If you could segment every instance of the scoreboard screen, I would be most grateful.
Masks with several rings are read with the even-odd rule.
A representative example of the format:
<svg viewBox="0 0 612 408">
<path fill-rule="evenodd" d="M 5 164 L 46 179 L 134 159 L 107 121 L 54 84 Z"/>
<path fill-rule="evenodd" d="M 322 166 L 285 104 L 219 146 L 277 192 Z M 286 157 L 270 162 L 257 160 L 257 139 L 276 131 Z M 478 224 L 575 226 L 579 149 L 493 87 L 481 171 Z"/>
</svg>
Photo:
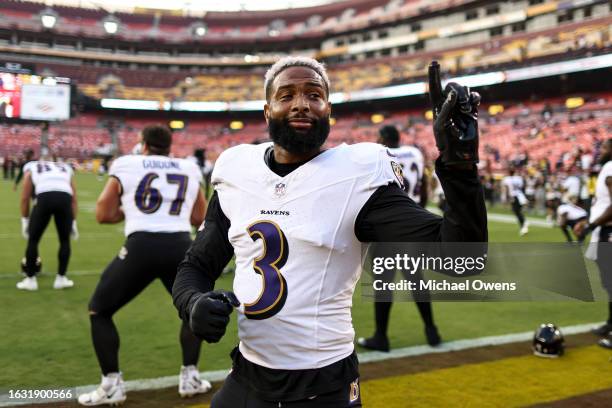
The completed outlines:
<svg viewBox="0 0 612 408">
<path fill-rule="evenodd" d="M 57 121 L 69 119 L 70 115 L 70 101 L 71 91 L 69 79 L 56 77 L 43 77 L 35 75 L 0 72 L 0 118 L 7 118 L 48 121 Z"/>
</svg>

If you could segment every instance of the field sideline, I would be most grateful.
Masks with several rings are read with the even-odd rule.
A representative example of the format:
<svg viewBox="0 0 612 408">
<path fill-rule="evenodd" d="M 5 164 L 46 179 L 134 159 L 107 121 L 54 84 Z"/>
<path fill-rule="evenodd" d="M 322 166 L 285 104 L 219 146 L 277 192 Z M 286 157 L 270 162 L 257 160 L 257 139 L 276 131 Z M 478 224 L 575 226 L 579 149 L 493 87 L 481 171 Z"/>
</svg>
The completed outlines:
<svg viewBox="0 0 612 408">
<path fill-rule="evenodd" d="M 54 227 L 50 226 L 41 245 L 44 275 L 40 279 L 38 293 L 25 293 L 15 290 L 15 284 L 19 279 L 19 263 L 25 248 L 25 242 L 20 235 L 18 196 L 7 181 L 0 182 L 0 192 L 5 199 L 0 205 L 0 334 L 0 365 L 6 369 L 0 372 L 0 395 L 3 389 L 72 386 L 97 383 L 99 372 L 90 340 L 87 304 L 101 271 L 119 249 L 123 241 L 122 226 L 98 226 L 93 217 L 95 201 L 103 185 L 94 175 L 81 174 L 76 177 L 81 211 L 78 218 L 81 237 L 74 245 L 69 272 L 74 271 L 75 289 L 60 292 L 50 289 L 56 265 L 55 254 L 57 248 Z M 170 299 L 160 283 L 155 283 L 133 302 L 117 314 L 115 319 L 121 336 L 120 362 L 126 379 L 153 378 L 178 374 L 180 355 L 177 339 L 179 323 Z M 541 303 L 444 303 L 434 304 L 434 313 L 444 340 L 448 341 L 531 331 L 540 323 L 551 321 L 563 327 L 603 320 L 606 308 L 600 303 L 555 302 Z M 399 303 L 394 306 L 390 326 L 391 345 L 396 348 L 424 344 L 421 324 L 413 303 Z M 228 369 L 230 361 L 228 355 L 236 342 L 235 323 L 230 323 L 227 336 L 218 345 L 204 345 L 200 365 L 202 371 Z M 370 335 L 373 330 L 373 308 L 371 303 L 365 302 L 356 293 L 353 315 L 357 336 Z M 518 242 L 517 226 L 511 223 L 491 221 L 490 226 L 491 241 Z M 560 232 L 549 227 L 532 226 L 530 234 L 520 242 L 561 242 L 563 237 Z M 224 274 L 217 287 L 231 287 L 231 276 Z M 393 375 L 394 366 L 390 363 L 388 370 Z"/>
</svg>

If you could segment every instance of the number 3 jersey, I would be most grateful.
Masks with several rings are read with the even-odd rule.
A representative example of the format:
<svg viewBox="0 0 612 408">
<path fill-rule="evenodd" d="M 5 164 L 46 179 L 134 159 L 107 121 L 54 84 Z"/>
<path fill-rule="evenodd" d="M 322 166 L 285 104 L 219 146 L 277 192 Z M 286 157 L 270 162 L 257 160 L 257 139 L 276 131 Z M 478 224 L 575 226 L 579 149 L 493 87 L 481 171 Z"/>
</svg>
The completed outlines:
<svg viewBox="0 0 612 408">
<path fill-rule="evenodd" d="M 55 162 L 41 160 L 29 162 L 25 165 L 23 170 L 24 174 L 29 171 L 31 173 L 31 177 L 35 193 L 37 195 L 42 193 L 54 191 L 67 193 L 71 195 L 73 194 L 71 183 L 73 172 L 71 166 L 65 163 Z"/>
<path fill-rule="evenodd" d="M 115 160 L 111 166 L 109 175 L 118 179 L 122 188 L 121 202 L 125 217 L 125 236 L 137 231 L 156 232 L 176 232 L 191 231 L 190 218 L 193 206 L 196 200 L 202 179 L 201 172 L 195 163 L 187 160 L 155 155 L 126 155 Z"/>
<path fill-rule="evenodd" d="M 238 311 L 240 351 L 247 360 L 267 368 L 292 370 L 321 368 L 349 356 L 353 351 L 354 332 L 351 319 L 352 294 L 361 272 L 361 247 L 354 230 L 356 218 L 364 204 L 379 187 L 399 181 L 398 165 L 382 146 L 370 143 L 343 145 L 327 150 L 283 177 L 272 172 L 263 159 L 271 144 L 243 145 L 228 149 L 217 160 L 212 177 L 222 210 L 231 223 L 228 236 L 236 257 L 236 271 L 233 287 L 241 305 Z"/>
</svg>

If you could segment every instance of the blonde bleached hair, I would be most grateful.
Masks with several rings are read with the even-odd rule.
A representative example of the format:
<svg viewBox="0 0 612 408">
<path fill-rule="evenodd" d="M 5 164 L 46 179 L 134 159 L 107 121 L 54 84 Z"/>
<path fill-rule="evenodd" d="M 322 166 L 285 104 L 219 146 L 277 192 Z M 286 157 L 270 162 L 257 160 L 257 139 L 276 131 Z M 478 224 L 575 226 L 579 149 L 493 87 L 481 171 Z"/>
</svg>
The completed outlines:
<svg viewBox="0 0 612 408">
<path fill-rule="evenodd" d="M 321 76 L 325 86 L 328 98 L 329 97 L 330 87 L 330 81 L 325 66 L 323 64 L 312 58 L 299 56 L 288 56 L 282 58 L 272 65 L 267 71 L 265 75 L 264 88 L 266 99 L 266 101 L 270 102 L 272 84 L 275 78 L 284 70 L 288 68 L 297 66 L 302 67 L 306 67 L 311 69 Z"/>
</svg>

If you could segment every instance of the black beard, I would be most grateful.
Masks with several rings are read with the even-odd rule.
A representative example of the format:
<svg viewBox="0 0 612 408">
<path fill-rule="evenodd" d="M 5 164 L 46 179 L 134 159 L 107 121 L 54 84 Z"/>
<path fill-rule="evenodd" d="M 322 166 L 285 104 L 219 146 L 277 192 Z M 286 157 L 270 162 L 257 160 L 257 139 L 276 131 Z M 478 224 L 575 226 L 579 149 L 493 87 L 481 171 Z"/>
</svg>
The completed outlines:
<svg viewBox="0 0 612 408">
<path fill-rule="evenodd" d="M 302 154 L 311 152 L 319 149 L 324 143 L 329 135 L 330 129 L 329 118 L 325 118 L 314 120 L 310 129 L 304 133 L 295 131 L 289 124 L 288 119 L 270 119 L 268 126 L 269 134 L 273 142 L 292 154 Z"/>
<path fill-rule="evenodd" d="M 611 159 L 612 155 L 608 153 L 609 154 L 602 155 L 599 160 L 599 164 L 603 166 L 604 165 Z"/>
</svg>

